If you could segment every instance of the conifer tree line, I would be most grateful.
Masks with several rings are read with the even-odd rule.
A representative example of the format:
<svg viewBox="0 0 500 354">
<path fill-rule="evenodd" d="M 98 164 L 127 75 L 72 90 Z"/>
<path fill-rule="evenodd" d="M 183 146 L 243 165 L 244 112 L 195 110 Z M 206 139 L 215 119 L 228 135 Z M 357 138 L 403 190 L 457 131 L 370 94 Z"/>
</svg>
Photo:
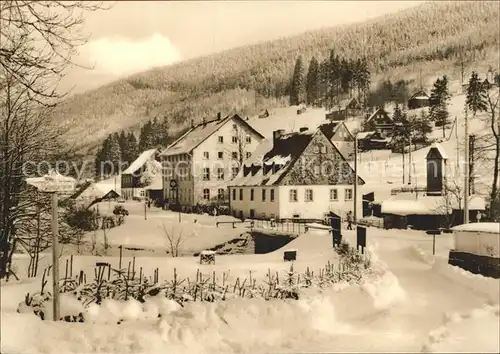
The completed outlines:
<svg viewBox="0 0 500 354">
<path fill-rule="evenodd" d="M 119 133 L 117 132 L 109 135 L 102 144 L 96 155 L 95 162 L 95 170 L 97 176 L 108 175 L 120 173 L 120 168 L 123 169 L 134 161 L 143 152 L 150 149 L 165 147 L 169 144 L 170 140 L 168 133 L 168 123 L 166 118 L 161 121 L 157 118 L 153 118 L 141 126 L 138 139 L 133 132 L 126 132 L 123 130 Z"/>
<path fill-rule="evenodd" d="M 299 56 L 296 60 L 290 84 L 289 93 L 290 105 L 298 105 L 302 103 L 313 106 L 324 106 L 327 108 L 333 108 L 342 99 L 355 97 L 362 103 L 366 105 L 368 97 L 371 77 L 366 58 L 350 59 L 342 58 L 331 49 L 329 57 L 320 63 L 314 56 L 310 61 L 306 72 L 302 56 Z"/>
</svg>

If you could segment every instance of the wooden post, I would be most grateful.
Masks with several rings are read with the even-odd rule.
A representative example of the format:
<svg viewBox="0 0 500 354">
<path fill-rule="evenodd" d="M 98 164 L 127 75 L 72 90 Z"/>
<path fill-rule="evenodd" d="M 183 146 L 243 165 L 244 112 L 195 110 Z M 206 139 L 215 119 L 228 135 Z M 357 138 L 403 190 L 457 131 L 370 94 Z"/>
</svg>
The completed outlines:
<svg viewBox="0 0 500 354">
<path fill-rule="evenodd" d="M 144 204 L 144 219 L 147 220 L 147 204 L 145 199 Z"/>
<path fill-rule="evenodd" d="M 409 169 L 408 174 L 409 172 L 408 179 L 408 185 L 411 185 L 411 176 L 412 160 L 411 156 L 412 142 L 412 134 L 410 131 L 409 136 L 409 152 L 408 167 Z"/>
<path fill-rule="evenodd" d="M 59 321 L 60 306 L 59 299 L 59 268 L 58 245 L 58 198 L 57 193 L 53 192 L 52 195 L 52 219 L 51 223 L 53 236 L 52 239 L 52 253 L 53 269 L 52 273 L 53 283 L 53 321 Z"/>
<path fill-rule="evenodd" d="M 433 234 L 433 255 L 435 255 L 435 240 L 436 236 L 437 235 Z"/>
<path fill-rule="evenodd" d="M 465 149 L 464 168 L 464 225 L 469 223 L 469 179 L 470 178 L 469 173 L 469 146 L 468 123 L 468 118 L 467 103 L 465 106 L 465 129 L 464 144 Z"/>
<path fill-rule="evenodd" d="M 358 182 L 358 160 L 357 162 L 358 156 L 358 142 L 357 133 L 355 137 L 354 156 L 354 175 L 355 173 L 354 180 L 354 190 L 353 192 L 354 196 L 354 200 L 353 219 L 355 226 L 357 222 L 357 198 L 358 190 L 357 192 Z"/>
</svg>

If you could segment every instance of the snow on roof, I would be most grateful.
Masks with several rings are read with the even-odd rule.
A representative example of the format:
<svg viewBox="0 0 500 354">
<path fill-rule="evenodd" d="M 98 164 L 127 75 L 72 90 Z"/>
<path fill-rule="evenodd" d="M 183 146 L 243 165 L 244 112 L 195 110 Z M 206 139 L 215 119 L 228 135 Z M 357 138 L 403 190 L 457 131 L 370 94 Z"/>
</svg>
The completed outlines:
<svg viewBox="0 0 500 354">
<path fill-rule="evenodd" d="M 204 255 L 215 255 L 216 253 L 215 251 L 209 250 L 204 250 L 199 254 Z"/>
<path fill-rule="evenodd" d="M 161 173 L 157 173 L 154 177 L 152 183 L 147 186 L 144 187 L 144 190 L 162 190 L 163 188 L 163 178 Z"/>
<path fill-rule="evenodd" d="M 254 154 L 255 158 L 247 160 L 236 178 L 230 183 L 233 186 L 275 185 L 279 179 L 290 167 L 296 159 L 298 159 L 311 140 L 315 133 L 314 131 L 308 130 L 304 132 L 295 132 L 283 135 L 275 141 L 272 139 L 267 139 L 258 146 Z M 264 165 L 269 166 L 274 164 L 280 166 L 279 170 L 274 173 L 271 168 L 264 174 Z"/>
<path fill-rule="evenodd" d="M 372 115 L 365 121 L 368 122 L 372 120 L 372 119 L 378 115 L 378 113 L 383 113 L 385 117 L 386 117 L 390 120 L 393 121 L 392 117 L 389 114 L 384 108 L 379 108 L 372 113 Z"/>
<path fill-rule="evenodd" d="M 410 100 L 415 99 L 423 99 L 428 100 L 429 98 L 429 97 L 425 91 L 421 90 L 420 90 L 414 94 L 410 97 Z"/>
<path fill-rule="evenodd" d="M 386 200 L 381 203 L 381 212 L 385 214 L 402 215 L 400 216 L 411 215 L 445 215 L 454 210 L 460 209 L 463 204 L 463 200 L 459 204 L 457 199 L 450 198 L 448 201 L 442 196 L 417 196 L 413 193 L 401 193 Z M 485 210 L 485 202 L 483 198 L 479 196 L 472 196 L 469 202 L 469 210 Z M 446 206 L 447 201 L 450 204 Z"/>
<path fill-rule="evenodd" d="M 452 228 L 453 231 L 461 231 L 480 232 L 493 233 L 500 234 L 500 223 L 489 222 L 479 223 L 473 223 L 458 225 Z"/>
<path fill-rule="evenodd" d="M 449 159 L 448 156 L 448 155 L 443 147 L 440 143 L 434 143 L 429 149 L 429 151 L 426 158 L 428 158 L 429 155 L 432 150 L 432 149 L 436 149 L 439 153 L 443 159 Z"/>
<path fill-rule="evenodd" d="M 143 166 L 157 151 L 156 149 L 151 149 L 145 151 L 122 173 L 125 174 L 133 174 Z"/>
<path fill-rule="evenodd" d="M 376 132 L 374 131 L 368 131 L 366 132 L 358 132 L 357 134 L 357 138 L 360 139 L 364 139 L 370 136 Z"/>
<path fill-rule="evenodd" d="M 236 114 L 235 115 L 229 116 L 222 119 L 217 119 L 196 125 L 188 131 L 168 147 L 165 151 L 160 154 L 162 156 L 169 156 L 186 153 L 190 153 L 194 149 L 200 144 L 219 130 L 219 128 L 232 119 L 236 119 L 259 136 L 264 137 L 244 120 Z"/>
</svg>

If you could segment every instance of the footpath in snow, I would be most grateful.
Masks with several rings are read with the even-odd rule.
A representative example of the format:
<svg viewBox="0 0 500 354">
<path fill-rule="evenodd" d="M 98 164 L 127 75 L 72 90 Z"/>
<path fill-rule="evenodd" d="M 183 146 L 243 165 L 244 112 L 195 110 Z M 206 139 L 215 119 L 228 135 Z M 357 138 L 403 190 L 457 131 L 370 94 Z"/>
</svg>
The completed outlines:
<svg viewBox="0 0 500 354">
<path fill-rule="evenodd" d="M 154 298 L 142 305 L 134 301 L 123 304 L 108 300 L 102 307 L 91 307 L 85 315 L 96 323 L 56 323 L 40 320 L 33 315 L 15 313 L 15 304 L 22 300 L 29 283 L 3 285 L 2 291 L 2 353 L 54 353 L 58 352 L 135 353 L 173 352 L 178 353 L 231 353 L 328 351 L 345 352 L 457 351 L 470 352 L 499 352 L 499 281 L 471 274 L 446 264 L 446 260 L 437 256 L 435 261 L 425 248 L 429 243 L 429 236 L 415 232 L 368 229 L 367 239 L 373 263 L 373 273 L 363 284 L 355 285 L 341 284 L 325 291 L 309 290 L 298 300 L 277 300 L 237 299 L 212 303 L 198 302 L 186 304 L 183 308 L 171 301 Z M 323 230 L 317 230 L 301 236 L 284 248 L 294 248 L 311 259 L 322 250 L 331 249 L 331 236 Z M 444 254 L 447 247 L 443 238 L 437 246 L 438 254 Z M 343 231 L 344 236 L 350 241 L 355 241 L 355 232 Z M 129 319 L 118 325 L 112 321 L 119 318 Z M 241 256 L 242 262 L 251 260 L 251 256 Z M 275 258 L 277 252 L 268 255 Z"/>
</svg>

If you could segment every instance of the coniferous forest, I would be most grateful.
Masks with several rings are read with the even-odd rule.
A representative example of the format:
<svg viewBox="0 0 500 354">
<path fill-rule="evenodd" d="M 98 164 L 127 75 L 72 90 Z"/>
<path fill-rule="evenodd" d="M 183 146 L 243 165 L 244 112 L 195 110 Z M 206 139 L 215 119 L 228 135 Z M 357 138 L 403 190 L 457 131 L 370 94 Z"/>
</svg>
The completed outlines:
<svg viewBox="0 0 500 354">
<path fill-rule="evenodd" d="M 264 109 L 300 103 L 316 106 L 333 107 L 343 98 L 354 97 L 371 106 L 381 105 L 390 100 L 403 103 L 419 85 L 422 77 L 429 91 L 437 77 L 447 75 L 449 80 L 460 80 L 461 74 L 468 77 L 472 68 L 498 66 L 499 7 L 493 2 L 440 2 L 428 3 L 396 13 L 362 23 L 309 32 L 300 35 L 229 50 L 224 52 L 141 73 L 88 92 L 70 97 L 56 112 L 55 119 L 69 126 L 68 140 L 80 142 L 78 149 L 96 153 L 96 148 L 111 134 L 124 130 L 128 132 L 134 131 L 138 137 L 141 126 L 150 120 L 165 121 L 170 136 L 175 136 L 188 127 L 192 118 L 196 122 L 220 112 L 224 114 L 237 113 L 243 116 L 253 115 Z"/>
</svg>

